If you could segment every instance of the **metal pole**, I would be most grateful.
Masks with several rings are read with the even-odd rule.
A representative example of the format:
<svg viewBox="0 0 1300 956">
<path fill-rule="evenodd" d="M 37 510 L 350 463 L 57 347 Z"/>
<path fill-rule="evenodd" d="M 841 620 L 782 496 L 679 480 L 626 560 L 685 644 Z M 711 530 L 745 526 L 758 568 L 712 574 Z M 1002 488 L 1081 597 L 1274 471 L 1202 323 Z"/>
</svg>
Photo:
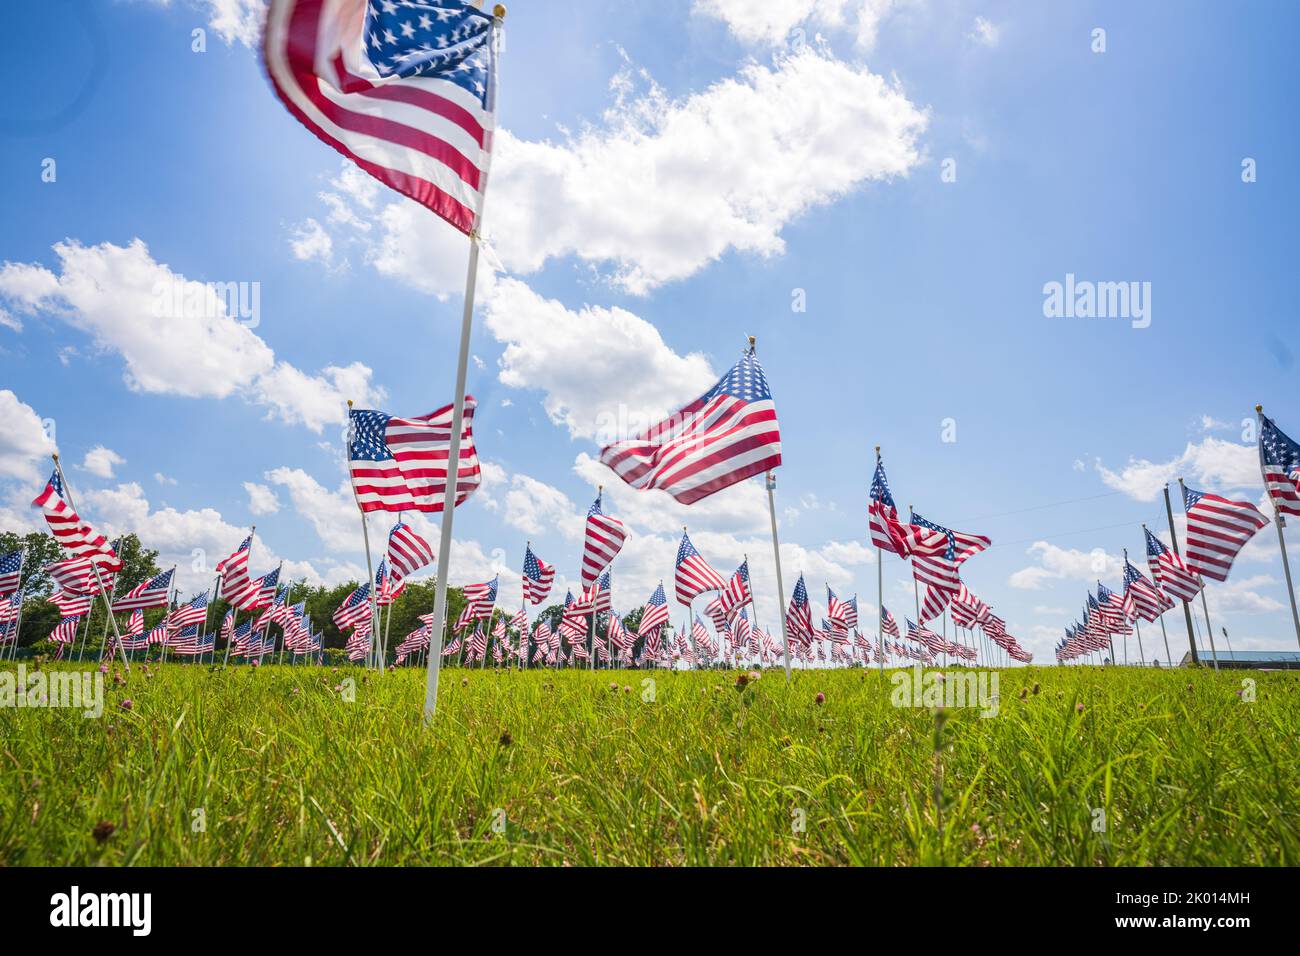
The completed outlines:
<svg viewBox="0 0 1300 956">
<path fill-rule="evenodd" d="M 782 629 L 784 656 L 784 666 L 787 683 L 791 680 L 791 663 L 789 641 L 779 547 L 779 543 L 774 499 L 775 475 L 769 470 L 766 474 L 766 487 L 768 495 L 772 537 L 773 542 L 780 616 Z"/>
<path fill-rule="evenodd" d="M 1277 508 L 1274 501 L 1275 520 L 1288 595 L 1292 612 L 1294 628 L 1298 644 L 1300 641 L 1300 613 L 1297 609 L 1297 603 L 1289 564 L 1289 560 L 1284 536 L 1285 518 Z M 1263 424 L 1262 405 L 1255 405 L 1261 433 Z"/>
</svg>

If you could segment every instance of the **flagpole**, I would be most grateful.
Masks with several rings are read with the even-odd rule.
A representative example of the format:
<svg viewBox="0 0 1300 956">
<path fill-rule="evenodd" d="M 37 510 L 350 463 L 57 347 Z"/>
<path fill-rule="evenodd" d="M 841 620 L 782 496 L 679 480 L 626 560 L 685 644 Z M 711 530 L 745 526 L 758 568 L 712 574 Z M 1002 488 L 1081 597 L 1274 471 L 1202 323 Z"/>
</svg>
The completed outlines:
<svg viewBox="0 0 1300 956">
<path fill-rule="evenodd" d="M 112 613 L 111 601 L 106 594 L 100 573 L 98 564 L 92 557 L 91 562 L 91 568 L 96 580 L 97 585 L 106 602 L 106 609 L 118 646 L 118 650 L 127 673 L 130 673 L 130 665 L 126 658 L 125 650 L 122 646 L 115 619 Z M 60 465 L 59 456 L 57 452 L 52 455 L 55 468 L 59 475 L 63 490 L 69 505 L 75 513 L 77 509 L 68 483 Z"/>
<path fill-rule="evenodd" d="M 782 630 L 784 654 L 784 667 L 787 684 L 791 679 L 791 662 L 785 602 L 780 558 L 778 533 L 774 499 L 775 477 L 772 471 L 768 471 L 765 477 L 766 489 L 768 494 L 772 536 L 776 571 L 779 607 Z M 720 642 L 723 635 L 719 635 Z"/>
<path fill-rule="evenodd" d="M 1208 610 L 1208 606 L 1205 595 L 1205 585 L 1203 581 L 1200 594 L 1204 614 L 1207 626 L 1207 635 L 1211 648 L 1213 661 L 1215 671 L 1219 670 L 1219 663 Z M 1186 513 L 1186 488 L 1183 478 L 1179 476 L 1178 480 L 1180 489 L 1183 493 L 1183 499 Z"/>
<path fill-rule="evenodd" d="M 1195 640 L 1189 601 L 1183 600 L 1185 620 L 1189 641 L 1192 665 L 1200 665 L 1200 656 Z M 1164 496 L 1168 522 L 1174 554 L 1181 559 L 1181 554 L 1175 530 L 1168 484 L 1164 485 Z"/>
<path fill-rule="evenodd" d="M 1285 518 L 1277 508 L 1274 501 L 1275 523 L 1279 542 L 1286 583 L 1297 641 L 1300 644 L 1300 613 L 1297 609 L 1297 604 L 1288 557 L 1284 534 Z M 1262 435 L 1262 405 L 1256 405 L 1257 418 Z"/>
</svg>

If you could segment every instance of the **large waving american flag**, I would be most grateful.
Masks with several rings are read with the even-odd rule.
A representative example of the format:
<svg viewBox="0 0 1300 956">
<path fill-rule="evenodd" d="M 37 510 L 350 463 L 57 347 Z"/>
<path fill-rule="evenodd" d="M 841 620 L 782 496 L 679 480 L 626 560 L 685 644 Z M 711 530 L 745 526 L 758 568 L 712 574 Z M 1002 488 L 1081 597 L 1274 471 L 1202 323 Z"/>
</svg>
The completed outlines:
<svg viewBox="0 0 1300 956">
<path fill-rule="evenodd" d="M 622 548 L 627 535 L 626 529 L 620 520 L 604 513 L 602 507 L 602 494 L 598 495 L 589 510 L 585 526 L 584 543 L 581 573 L 581 581 L 584 588 L 589 587 L 609 565 Z"/>
<path fill-rule="evenodd" d="M 467 235 L 477 228 L 490 160 L 494 126 L 496 59 L 494 19 L 467 3 L 442 0 L 270 0 L 262 49 L 267 69 L 278 96 L 293 115 L 322 140 L 389 187 L 415 200 Z"/>
<path fill-rule="evenodd" d="M 1186 540 L 1186 565 L 1191 572 L 1218 581 L 1226 581 L 1233 561 L 1241 549 L 1269 520 L 1251 502 L 1230 500 L 1214 494 L 1195 491 L 1184 486 L 1183 490 L 1187 521 Z"/>
<path fill-rule="evenodd" d="M 879 548 L 906 558 L 911 553 L 906 530 L 898 519 L 898 512 L 889 487 L 882 460 L 877 452 L 877 460 L 869 495 L 870 503 L 868 507 L 869 525 L 872 543 Z"/>
<path fill-rule="evenodd" d="M 1300 445 L 1280 430 L 1275 423 L 1260 412 L 1261 423 L 1259 441 L 1259 455 L 1264 482 L 1269 495 L 1277 512 L 1281 514 L 1300 515 Z"/>
<path fill-rule="evenodd" d="M 229 557 L 218 563 L 216 570 L 221 579 L 221 596 L 231 603 L 237 603 L 241 596 L 247 591 L 251 584 L 248 572 L 248 564 L 253 536 L 249 534 Z"/>
<path fill-rule="evenodd" d="M 554 566 L 542 562 L 531 549 L 531 545 L 527 544 L 522 575 L 523 594 L 526 601 L 533 605 L 539 604 L 549 595 L 555 574 Z"/>
<path fill-rule="evenodd" d="M 1157 586 L 1172 597 L 1188 602 L 1203 588 L 1203 583 L 1197 575 L 1188 568 L 1180 558 L 1171 551 L 1148 529 L 1144 529 L 1147 543 L 1148 565 Z"/>
<path fill-rule="evenodd" d="M 780 435 L 774 404 L 763 370 L 752 349 L 708 392 L 638 436 L 613 443 L 602 450 L 600 459 L 626 482 L 639 490 L 661 488 L 683 504 L 691 504 L 747 478 L 781 465 Z"/>
<path fill-rule="evenodd" d="M 709 591 L 726 591 L 728 582 L 701 556 L 684 531 L 676 558 L 675 579 L 676 597 L 681 604 L 689 605 L 696 596 Z"/>
<path fill-rule="evenodd" d="M 57 467 L 39 496 L 32 501 L 32 506 L 41 508 L 51 533 L 59 544 L 78 558 L 85 558 L 103 570 L 115 572 L 122 568 L 122 563 L 105 537 L 97 532 L 77 514 L 65 497 L 62 478 Z"/>
<path fill-rule="evenodd" d="M 409 419 L 393 417 L 379 411 L 351 409 L 348 447 L 352 482 L 362 511 L 399 511 L 442 512 L 447 480 L 453 406 L 449 405 L 427 415 Z M 463 503 L 481 483 L 480 468 L 473 439 L 473 415 L 476 404 L 472 396 L 466 396 L 456 482 L 456 505 Z"/>
<path fill-rule="evenodd" d="M 59 609 L 61 617 L 65 618 L 81 616 L 89 612 L 93 599 L 93 595 L 86 595 L 72 594 L 61 589 L 57 589 L 46 600 L 54 605 Z"/>
</svg>

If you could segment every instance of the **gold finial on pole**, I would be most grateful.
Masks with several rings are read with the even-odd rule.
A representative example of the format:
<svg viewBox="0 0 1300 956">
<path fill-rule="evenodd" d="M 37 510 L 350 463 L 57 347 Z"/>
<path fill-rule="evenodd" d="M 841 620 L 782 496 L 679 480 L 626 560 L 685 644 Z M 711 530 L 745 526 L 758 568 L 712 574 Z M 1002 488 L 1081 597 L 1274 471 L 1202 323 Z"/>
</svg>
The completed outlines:
<svg viewBox="0 0 1300 956">
<path fill-rule="evenodd" d="M 52 459 L 56 462 L 58 462 L 59 458 L 59 454 L 57 452 L 53 452 L 55 453 L 52 453 Z"/>
<path fill-rule="evenodd" d="M 493 15 L 496 19 L 501 20 L 505 18 L 507 11 L 505 4 L 497 3 L 493 9 Z"/>
<path fill-rule="evenodd" d="M 1262 413 L 1262 405 L 1258 403 L 1255 407 L 1256 412 L 1258 413 Z"/>
</svg>

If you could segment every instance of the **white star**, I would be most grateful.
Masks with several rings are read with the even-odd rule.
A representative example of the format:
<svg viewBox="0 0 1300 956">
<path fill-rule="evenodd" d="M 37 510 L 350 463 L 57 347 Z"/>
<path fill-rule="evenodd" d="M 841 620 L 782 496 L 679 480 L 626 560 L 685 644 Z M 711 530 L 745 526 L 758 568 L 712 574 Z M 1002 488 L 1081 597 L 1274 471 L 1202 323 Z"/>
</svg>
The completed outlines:
<svg viewBox="0 0 1300 956">
<path fill-rule="evenodd" d="M 413 37 L 416 31 L 409 21 L 403 22 L 400 29 L 403 35 L 408 38 Z"/>
</svg>

